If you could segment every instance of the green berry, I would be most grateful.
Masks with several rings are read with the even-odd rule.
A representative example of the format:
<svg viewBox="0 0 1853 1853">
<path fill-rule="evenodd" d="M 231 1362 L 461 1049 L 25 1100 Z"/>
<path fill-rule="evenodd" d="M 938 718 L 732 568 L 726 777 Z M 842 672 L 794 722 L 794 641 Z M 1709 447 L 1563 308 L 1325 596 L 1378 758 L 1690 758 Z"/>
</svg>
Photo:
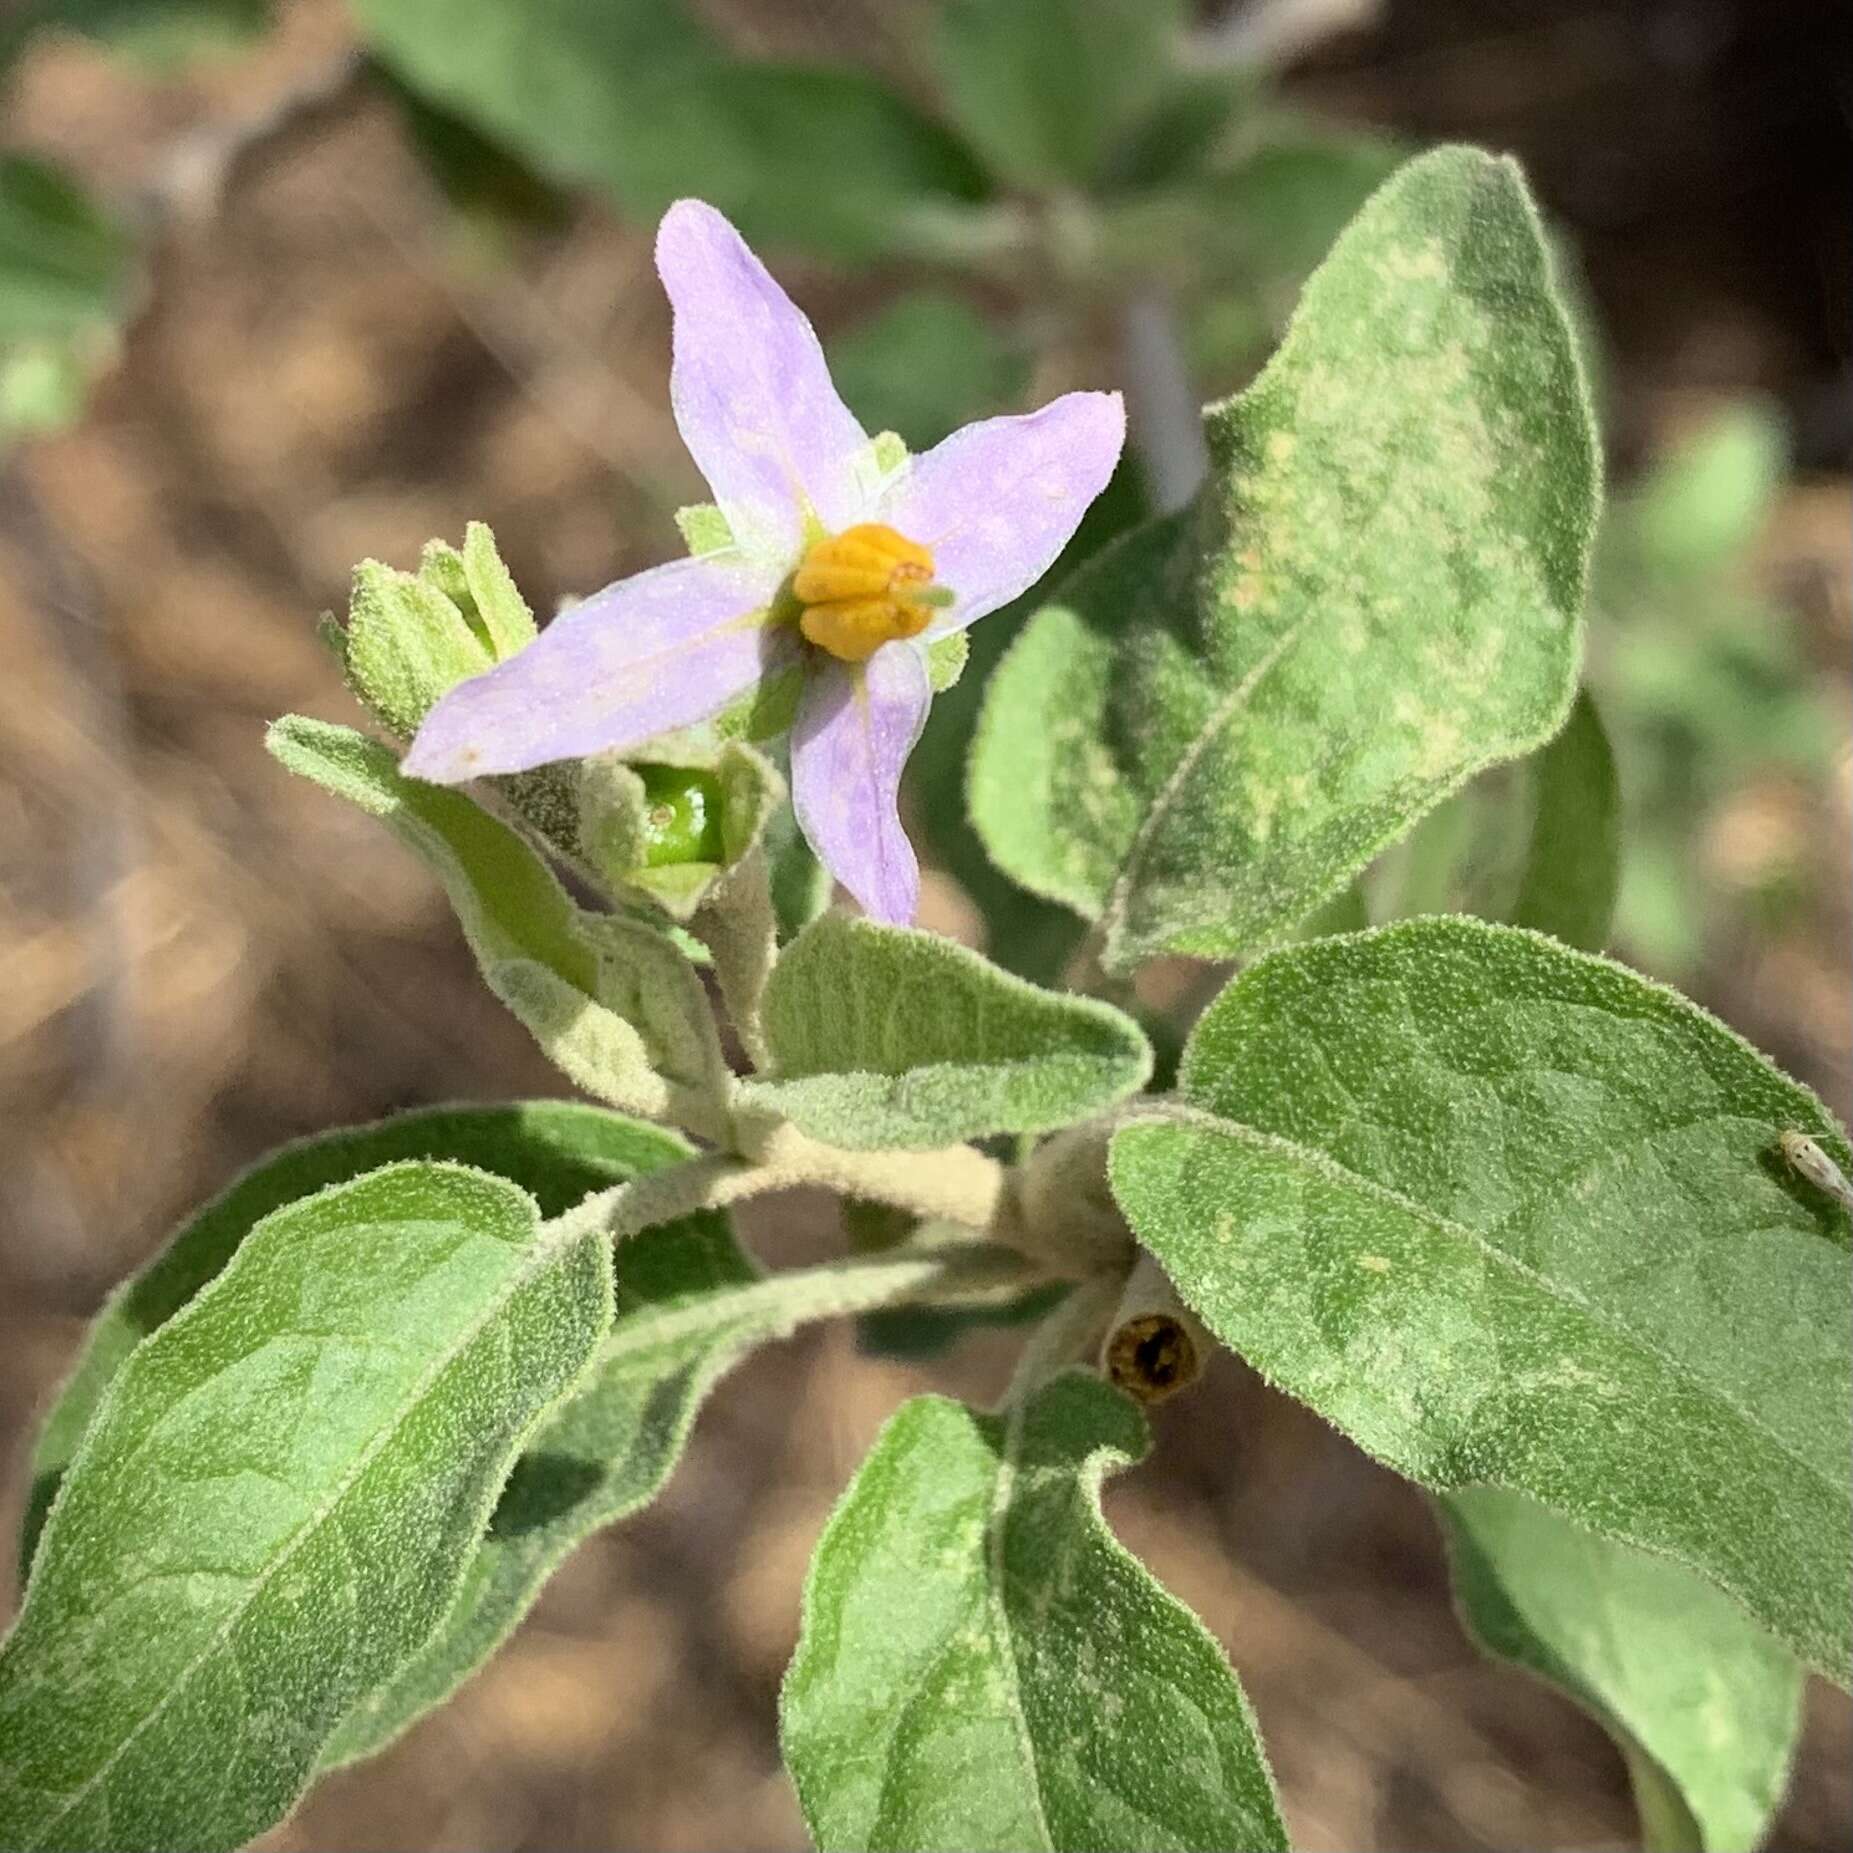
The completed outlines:
<svg viewBox="0 0 1853 1853">
<path fill-rule="evenodd" d="M 646 799 L 645 832 L 645 866 L 651 868 L 699 862 L 720 863 L 724 856 L 721 826 L 721 786 L 713 774 L 695 769 L 658 765 L 639 765 L 632 768 L 643 780 Z"/>
</svg>

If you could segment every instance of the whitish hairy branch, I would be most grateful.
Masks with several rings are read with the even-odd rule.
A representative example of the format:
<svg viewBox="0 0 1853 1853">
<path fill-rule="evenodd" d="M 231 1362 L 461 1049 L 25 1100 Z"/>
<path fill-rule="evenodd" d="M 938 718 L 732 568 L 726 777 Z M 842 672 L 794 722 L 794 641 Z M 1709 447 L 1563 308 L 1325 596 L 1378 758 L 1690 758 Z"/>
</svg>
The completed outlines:
<svg viewBox="0 0 1853 1853">
<path fill-rule="evenodd" d="M 957 1146 L 934 1152 L 850 1152 L 814 1141 L 785 1124 L 756 1135 L 746 1155 L 706 1154 L 589 1197 L 557 1224 L 567 1235 L 600 1226 L 618 1240 L 702 1209 L 723 1207 L 762 1194 L 808 1184 L 893 1205 L 923 1217 L 984 1231 L 1002 1218 L 1007 1173 L 1002 1165 L 969 1147 Z"/>
</svg>

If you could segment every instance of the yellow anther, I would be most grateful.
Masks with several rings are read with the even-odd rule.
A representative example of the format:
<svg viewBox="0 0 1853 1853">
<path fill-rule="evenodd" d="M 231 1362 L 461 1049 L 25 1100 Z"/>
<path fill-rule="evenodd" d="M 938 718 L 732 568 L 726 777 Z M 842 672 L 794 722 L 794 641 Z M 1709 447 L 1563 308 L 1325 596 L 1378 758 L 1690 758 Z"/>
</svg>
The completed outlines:
<svg viewBox="0 0 1853 1853">
<path fill-rule="evenodd" d="M 792 591 L 803 608 L 799 621 L 802 634 L 812 643 L 844 661 L 864 662 L 885 642 L 917 636 L 928 627 L 939 601 L 929 596 L 934 570 L 931 552 L 883 523 L 864 523 L 816 542 L 806 553 L 792 582 Z"/>
</svg>

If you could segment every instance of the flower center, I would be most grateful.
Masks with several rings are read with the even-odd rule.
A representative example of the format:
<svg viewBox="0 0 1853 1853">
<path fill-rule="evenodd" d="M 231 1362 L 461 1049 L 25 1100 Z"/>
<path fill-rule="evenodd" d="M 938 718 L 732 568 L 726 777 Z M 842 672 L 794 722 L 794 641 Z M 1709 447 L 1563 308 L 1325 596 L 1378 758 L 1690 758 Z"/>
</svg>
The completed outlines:
<svg viewBox="0 0 1853 1853">
<path fill-rule="evenodd" d="M 934 562 L 929 550 L 882 523 L 863 523 L 817 541 L 807 550 L 790 585 L 802 609 L 798 624 L 807 640 L 844 661 L 863 662 L 886 642 L 917 636 L 929 626 L 935 610 L 951 601 L 933 584 Z"/>
</svg>

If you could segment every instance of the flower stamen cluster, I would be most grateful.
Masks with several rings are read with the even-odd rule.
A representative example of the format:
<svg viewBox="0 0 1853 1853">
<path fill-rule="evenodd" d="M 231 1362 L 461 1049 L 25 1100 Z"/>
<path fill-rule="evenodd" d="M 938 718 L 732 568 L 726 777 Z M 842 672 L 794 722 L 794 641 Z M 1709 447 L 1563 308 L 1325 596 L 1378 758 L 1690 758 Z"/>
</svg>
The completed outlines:
<svg viewBox="0 0 1853 1853">
<path fill-rule="evenodd" d="M 791 590 L 804 608 L 799 623 L 804 638 L 843 662 L 865 662 L 883 643 L 914 638 L 929 627 L 937 607 L 952 603 L 951 595 L 933 586 L 934 564 L 931 551 L 882 522 L 862 523 L 812 544 L 794 577 Z"/>
</svg>

